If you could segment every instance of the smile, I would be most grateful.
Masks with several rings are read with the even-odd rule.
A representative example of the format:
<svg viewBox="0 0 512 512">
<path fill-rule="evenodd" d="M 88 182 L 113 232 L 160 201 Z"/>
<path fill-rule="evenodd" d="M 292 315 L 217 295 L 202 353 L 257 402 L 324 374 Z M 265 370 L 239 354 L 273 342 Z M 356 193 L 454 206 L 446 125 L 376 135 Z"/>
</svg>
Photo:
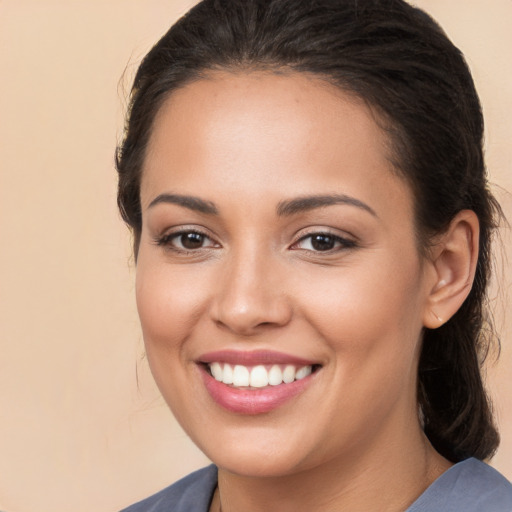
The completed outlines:
<svg viewBox="0 0 512 512">
<path fill-rule="evenodd" d="M 313 365 L 302 366 L 298 368 L 294 365 L 259 365 L 255 366 L 233 365 L 227 363 L 213 362 L 208 367 L 212 376 L 218 381 L 236 388 L 253 389 L 257 389 L 264 388 L 268 386 L 278 386 L 282 384 L 290 384 L 296 380 L 300 380 L 311 374 L 313 370 Z"/>
<path fill-rule="evenodd" d="M 234 413 L 254 415 L 271 412 L 306 390 L 314 380 L 315 375 L 321 368 L 320 364 L 292 356 L 275 352 L 263 351 L 246 352 L 242 351 L 221 351 L 203 355 L 198 362 L 204 384 L 213 401 L 224 409 Z"/>
</svg>

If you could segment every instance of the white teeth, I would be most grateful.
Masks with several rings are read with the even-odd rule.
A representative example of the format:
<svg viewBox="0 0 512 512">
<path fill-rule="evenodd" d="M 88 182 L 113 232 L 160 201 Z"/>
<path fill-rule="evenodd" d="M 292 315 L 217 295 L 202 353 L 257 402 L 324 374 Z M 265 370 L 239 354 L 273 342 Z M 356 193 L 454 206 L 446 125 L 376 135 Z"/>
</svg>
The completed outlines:
<svg viewBox="0 0 512 512">
<path fill-rule="evenodd" d="M 223 372 L 224 374 L 222 367 L 219 362 L 215 362 L 210 365 L 210 369 L 213 377 L 218 381 L 222 381 L 223 379 Z"/>
<path fill-rule="evenodd" d="M 312 367 L 310 366 L 304 366 L 297 371 L 295 376 L 296 380 L 300 380 L 306 377 L 312 373 Z"/>
<path fill-rule="evenodd" d="M 233 384 L 233 370 L 231 366 L 232 365 L 226 364 L 224 365 L 222 381 L 225 384 Z"/>
<path fill-rule="evenodd" d="M 237 365 L 233 366 L 227 363 L 213 362 L 208 365 L 211 373 L 215 380 L 236 387 L 242 387 L 263 388 L 270 385 L 273 386 L 292 383 L 296 380 L 300 380 L 308 376 L 312 373 L 312 365 L 303 366 L 298 369 L 293 365 L 274 365 L 269 368 L 263 365 L 259 365 L 252 367 L 248 367 L 241 365 Z"/>
<path fill-rule="evenodd" d="M 237 365 L 233 369 L 233 385 L 236 387 L 245 387 L 249 386 L 249 380 L 250 376 L 249 371 L 245 366 Z"/>
<path fill-rule="evenodd" d="M 294 366 L 290 365 L 287 365 L 284 370 L 283 373 L 283 379 L 284 383 L 290 383 L 294 381 L 295 379 L 295 375 L 296 371 Z"/>
<path fill-rule="evenodd" d="M 283 381 L 283 375 L 281 369 L 278 365 L 273 365 L 268 373 L 268 381 L 270 385 L 275 386 L 281 384 Z"/>
<path fill-rule="evenodd" d="M 269 383 L 269 376 L 267 371 L 263 365 L 253 367 L 250 373 L 250 386 L 258 388 L 267 386 Z"/>
</svg>

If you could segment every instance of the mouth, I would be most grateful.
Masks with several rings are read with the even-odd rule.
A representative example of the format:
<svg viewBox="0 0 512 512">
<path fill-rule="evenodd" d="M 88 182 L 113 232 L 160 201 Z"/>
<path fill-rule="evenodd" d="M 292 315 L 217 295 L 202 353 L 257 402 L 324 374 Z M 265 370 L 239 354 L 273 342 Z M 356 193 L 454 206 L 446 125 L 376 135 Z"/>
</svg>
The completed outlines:
<svg viewBox="0 0 512 512">
<path fill-rule="evenodd" d="M 289 384 L 307 377 L 319 369 L 319 365 L 310 365 L 298 366 L 290 364 L 286 365 L 277 364 L 248 366 L 239 364 L 235 365 L 227 363 L 215 361 L 206 365 L 207 371 L 216 381 L 221 382 L 234 388 L 245 389 L 259 389 L 271 386 L 279 386 L 283 384 Z"/>
<path fill-rule="evenodd" d="M 242 414 L 259 414 L 269 412 L 279 407 L 289 400 L 306 390 L 313 381 L 314 377 L 322 368 L 321 364 L 280 353 L 264 351 L 247 352 L 231 351 L 221 351 L 202 356 L 198 362 L 206 389 L 217 404 L 231 412 Z"/>
</svg>

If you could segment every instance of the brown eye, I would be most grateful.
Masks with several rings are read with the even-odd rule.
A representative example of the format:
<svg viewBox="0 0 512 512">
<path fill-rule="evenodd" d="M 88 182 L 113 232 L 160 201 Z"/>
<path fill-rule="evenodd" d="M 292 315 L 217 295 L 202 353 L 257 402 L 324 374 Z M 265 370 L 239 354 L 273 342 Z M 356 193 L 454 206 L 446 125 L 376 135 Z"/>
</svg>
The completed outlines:
<svg viewBox="0 0 512 512">
<path fill-rule="evenodd" d="M 328 233 L 317 232 L 319 233 L 313 233 L 303 237 L 293 246 L 293 249 L 300 249 L 315 252 L 325 252 L 342 250 L 356 247 L 356 243 L 352 240 L 343 238 L 339 236 Z"/>
<path fill-rule="evenodd" d="M 321 251 L 325 251 L 333 249 L 335 246 L 336 241 L 335 237 L 328 235 L 322 234 L 318 234 L 311 237 L 311 245 L 314 250 Z"/>
<path fill-rule="evenodd" d="M 173 250 L 179 252 L 193 251 L 210 248 L 218 247 L 220 246 L 208 236 L 198 231 L 191 230 L 187 231 L 182 231 L 168 234 L 156 239 L 157 245 L 162 246 L 169 250 Z"/>
<path fill-rule="evenodd" d="M 202 247 L 205 241 L 206 237 L 199 233 L 191 232 L 187 232 L 189 233 L 184 233 L 179 236 L 179 242 L 181 246 L 185 249 L 190 250 L 197 249 Z"/>
</svg>

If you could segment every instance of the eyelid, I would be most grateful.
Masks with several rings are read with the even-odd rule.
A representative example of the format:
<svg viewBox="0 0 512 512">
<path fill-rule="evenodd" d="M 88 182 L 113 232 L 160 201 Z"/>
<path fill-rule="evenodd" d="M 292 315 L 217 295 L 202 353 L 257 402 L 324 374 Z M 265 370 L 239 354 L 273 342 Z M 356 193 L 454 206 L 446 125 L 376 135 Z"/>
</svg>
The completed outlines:
<svg viewBox="0 0 512 512">
<path fill-rule="evenodd" d="M 155 245 L 160 246 L 164 249 L 178 253 L 195 253 L 206 250 L 223 247 L 209 231 L 210 230 L 194 225 L 181 225 L 168 228 L 161 233 L 154 236 L 153 239 Z M 288 248 L 292 250 L 301 250 L 321 254 L 321 253 L 330 254 L 340 251 L 358 247 L 358 242 L 352 234 L 342 234 L 338 231 L 331 228 L 323 227 L 311 227 L 297 233 L 294 238 L 294 242 Z M 330 237 L 334 239 L 335 245 L 333 248 L 324 250 L 317 250 L 313 248 L 302 248 L 297 246 L 302 242 L 316 235 L 322 235 Z M 197 234 L 208 240 L 208 245 L 202 246 L 192 249 L 188 249 L 183 247 L 179 247 L 172 243 L 176 238 L 189 233 Z"/>
<path fill-rule="evenodd" d="M 189 226 L 180 225 L 166 230 L 153 238 L 155 244 L 164 248 L 165 249 L 179 253 L 190 253 L 197 252 L 201 250 L 222 247 L 211 234 L 205 229 L 193 225 Z M 200 235 L 211 241 L 211 245 L 206 246 L 195 249 L 189 249 L 177 247 L 171 244 L 172 240 L 189 233 L 192 233 Z"/>
<path fill-rule="evenodd" d="M 351 235 L 347 235 L 345 236 L 337 232 L 330 228 L 315 227 L 308 229 L 308 231 L 299 233 L 290 247 L 293 250 L 303 250 L 318 253 L 331 253 L 342 250 L 354 248 L 358 246 L 357 240 Z M 339 243 L 339 246 L 323 251 L 311 249 L 301 249 L 296 246 L 301 242 L 315 235 L 322 235 L 332 237 L 335 241 Z"/>
</svg>

